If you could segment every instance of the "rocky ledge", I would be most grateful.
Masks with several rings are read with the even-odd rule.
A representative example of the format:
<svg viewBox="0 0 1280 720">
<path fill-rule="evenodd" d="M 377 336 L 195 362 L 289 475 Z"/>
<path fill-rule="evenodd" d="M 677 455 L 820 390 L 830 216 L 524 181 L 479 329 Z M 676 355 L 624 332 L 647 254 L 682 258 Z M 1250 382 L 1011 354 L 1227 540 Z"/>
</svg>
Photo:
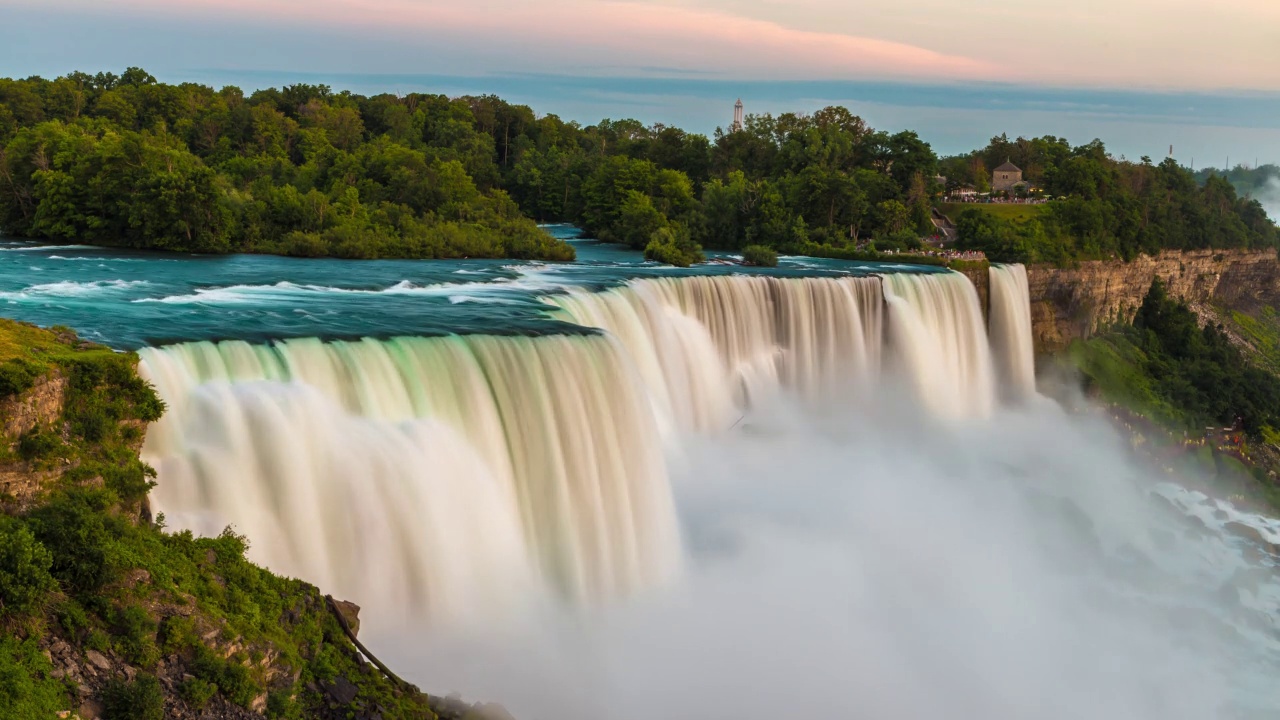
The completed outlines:
<svg viewBox="0 0 1280 720">
<path fill-rule="evenodd" d="M 1165 251 L 1156 256 L 1141 256 L 1132 261 L 1088 261 L 1064 269 L 1041 263 L 1028 267 L 1033 329 L 1037 352 L 1046 353 L 1063 349 L 1073 340 L 1086 338 L 1110 322 L 1132 320 L 1154 278 L 1159 277 L 1167 283 L 1170 295 L 1192 303 L 1211 303 L 1251 313 L 1264 305 L 1280 305 L 1280 265 L 1275 250 L 1195 250 L 1191 251 Z"/>
</svg>

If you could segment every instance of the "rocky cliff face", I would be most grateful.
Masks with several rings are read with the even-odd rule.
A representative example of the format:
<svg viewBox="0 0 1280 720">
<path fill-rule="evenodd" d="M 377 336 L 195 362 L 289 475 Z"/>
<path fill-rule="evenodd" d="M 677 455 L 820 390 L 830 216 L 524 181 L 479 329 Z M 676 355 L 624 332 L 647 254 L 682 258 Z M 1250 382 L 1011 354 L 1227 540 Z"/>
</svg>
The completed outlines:
<svg viewBox="0 0 1280 720">
<path fill-rule="evenodd" d="M 1275 251 L 1215 250 L 1166 251 L 1155 257 L 1142 256 L 1129 263 L 1118 261 L 1089 261 L 1072 268 L 1057 268 L 1050 265 L 1033 265 L 1028 267 L 1033 329 L 1037 352 L 1051 352 L 1062 349 L 1073 340 L 1087 337 L 1108 322 L 1130 320 L 1140 305 L 1153 279 L 1159 277 L 1168 284 L 1170 294 L 1193 304 L 1213 304 L 1252 313 L 1264 305 L 1280 305 L 1280 265 Z"/>
<path fill-rule="evenodd" d="M 67 381 L 63 374 L 55 371 L 37 380 L 32 388 L 18 396 L 0 402 L 0 432 L 11 438 L 18 438 L 40 425 L 51 426 L 61 417 L 66 393 Z"/>
</svg>

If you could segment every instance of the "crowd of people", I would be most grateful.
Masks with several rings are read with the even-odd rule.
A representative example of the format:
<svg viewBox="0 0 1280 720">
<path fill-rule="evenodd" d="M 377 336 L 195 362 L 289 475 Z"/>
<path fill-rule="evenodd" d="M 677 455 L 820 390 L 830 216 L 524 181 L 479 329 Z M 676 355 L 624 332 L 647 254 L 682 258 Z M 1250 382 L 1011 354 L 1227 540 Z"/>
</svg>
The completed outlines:
<svg viewBox="0 0 1280 720">
<path fill-rule="evenodd" d="M 932 257 L 949 260 L 983 261 L 987 260 L 984 252 L 978 251 L 966 251 L 939 249 L 923 249 L 921 250 L 910 250 L 901 252 L 894 250 L 885 250 L 884 254 L 891 255 L 904 254 L 908 255 Z"/>
<path fill-rule="evenodd" d="M 995 204 L 1016 204 L 1033 205 L 1046 203 L 1050 198 L 1041 196 L 1037 197 L 1012 197 L 1004 195 L 986 194 L 952 194 L 945 197 L 945 202 L 952 203 Z"/>
</svg>

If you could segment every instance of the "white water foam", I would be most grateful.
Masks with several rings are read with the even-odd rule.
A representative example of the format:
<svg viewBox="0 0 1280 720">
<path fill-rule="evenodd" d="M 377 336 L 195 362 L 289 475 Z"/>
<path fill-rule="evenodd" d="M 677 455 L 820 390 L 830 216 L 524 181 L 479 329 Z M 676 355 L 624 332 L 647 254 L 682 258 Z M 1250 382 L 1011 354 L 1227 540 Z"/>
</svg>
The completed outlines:
<svg viewBox="0 0 1280 720">
<path fill-rule="evenodd" d="M 18 291 L 0 291 L 0 299 L 15 300 L 49 297 L 71 298 L 76 297 L 87 297 L 109 292 L 115 292 L 148 286 L 150 283 L 146 281 L 103 280 L 87 282 L 65 281 L 51 283 L 32 285 Z"/>
</svg>

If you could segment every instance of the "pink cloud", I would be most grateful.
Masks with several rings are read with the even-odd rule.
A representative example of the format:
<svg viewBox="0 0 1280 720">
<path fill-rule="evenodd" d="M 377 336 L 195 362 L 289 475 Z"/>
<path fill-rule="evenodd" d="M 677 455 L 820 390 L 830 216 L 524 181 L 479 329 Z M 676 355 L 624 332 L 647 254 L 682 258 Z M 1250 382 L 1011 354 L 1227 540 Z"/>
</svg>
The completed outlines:
<svg viewBox="0 0 1280 720">
<path fill-rule="evenodd" d="M 417 36 L 424 43 L 475 38 L 477 57 L 496 45 L 526 49 L 528 66 L 505 69 L 585 72 L 594 67 L 670 67 L 744 77 L 781 79 L 871 77 L 900 78 L 1013 79 L 1006 70 L 996 64 L 901 43 L 866 37 L 792 29 L 774 22 L 661 4 L 591 0 L 475 0 L 465 3 L 447 0 L 188 0 L 180 5 L 159 0 L 123 0 L 112 4 L 161 15 L 216 17 L 221 20 L 265 21 L 396 33 L 395 40 L 402 42 L 406 33 Z M 59 4 L 100 10 L 102 6 L 82 0 L 47 0 L 40 5 Z"/>
</svg>

